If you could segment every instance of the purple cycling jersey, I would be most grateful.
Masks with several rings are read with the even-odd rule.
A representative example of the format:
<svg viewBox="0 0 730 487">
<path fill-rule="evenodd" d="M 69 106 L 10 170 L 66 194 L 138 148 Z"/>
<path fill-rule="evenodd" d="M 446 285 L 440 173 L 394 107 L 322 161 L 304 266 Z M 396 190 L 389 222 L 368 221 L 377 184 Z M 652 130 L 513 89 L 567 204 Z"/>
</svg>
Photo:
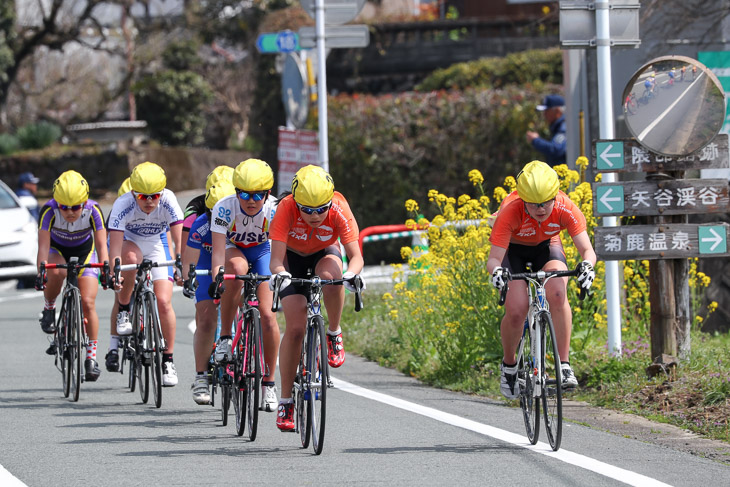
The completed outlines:
<svg viewBox="0 0 730 487">
<path fill-rule="evenodd" d="M 89 200 L 84 204 L 80 218 L 74 222 L 68 222 L 63 217 L 58 203 L 54 199 L 50 199 L 41 209 L 39 226 L 40 230 L 46 230 L 50 232 L 51 236 L 51 242 L 66 247 L 76 247 L 81 245 L 93 238 L 93 234 L 96 230 L 104 228 L 104 222 L 102 214 L 97 202 Z"/>
</svg>

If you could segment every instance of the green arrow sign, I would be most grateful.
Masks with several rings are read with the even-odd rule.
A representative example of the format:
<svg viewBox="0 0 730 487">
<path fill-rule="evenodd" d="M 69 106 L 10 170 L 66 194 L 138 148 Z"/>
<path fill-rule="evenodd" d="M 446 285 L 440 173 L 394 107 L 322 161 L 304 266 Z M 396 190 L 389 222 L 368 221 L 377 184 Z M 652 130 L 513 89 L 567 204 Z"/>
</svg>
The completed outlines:
<svg viewBox="0 0 730 487">
<path fill-rule="evenodd" d="M 624 168 L 624 150 L 622 141 L 604 141 L 602 142 L 596 142 L 595 146 L 596 150 L 596 161 L 598 170 L 614 170 Z"/>
<path fill-rule="evenodd" d="M 703 226 L 698 228 L 699 242 L 699 254 L 721 254 L 727 252 L 727 246 L 726 231 L 724 226 Z"/>
<path fill-rule="evenodd" d="M 624 213 L 624 188 L 620 185 L 607 185 L 605 186 L 598 186 L 596 189 L 596 214 L 603 214 Z"/>
</svg>

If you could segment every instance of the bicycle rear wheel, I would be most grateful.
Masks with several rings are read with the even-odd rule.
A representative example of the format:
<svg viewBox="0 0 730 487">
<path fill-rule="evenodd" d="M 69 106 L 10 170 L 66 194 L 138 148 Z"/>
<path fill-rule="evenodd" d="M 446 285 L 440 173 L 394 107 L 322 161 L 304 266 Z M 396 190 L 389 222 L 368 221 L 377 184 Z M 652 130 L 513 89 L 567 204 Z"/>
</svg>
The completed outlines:
<svg viewBox="0 0 730 487">
<path fill-rule="evenodd" d="M 221 418 L 223 426 L 227 426 L 228 422 L 228 418 L 231 401 L 233 392 L 233 388 L 231 383 L 226 377 L 222 377 L 220 385 L 221 385 Z M 221 369 L 221 373 L 227 373 L 225 369 Z"/>
<path fill-rule="evenodd" d="M 308 384 L 309 422 L 311 426 L 313 447 L 315 454 L 319 455 L 322 451 L 325 437 L 326 397 L 328 382 L 328 367 L 326 338 L 324 322 L 321 316 L 316 316 L 313 320 L 313 326 L 310 330 L 311 334 L 307 356 L 308 374 Z"/>
<path fill-rule="evenodd" d="M 145 349 L 145 355 L 148 359 L 151 368 L 150 373 L 151 383 L 155 407 L 160 409 L 162 402 L 162 339 L 156 299 L 152 293 L 146 293 L 145 298 L 145 326 L 147 338 L 147 344 L 148 348 Z"/>
<path fill-rule="evenodd" d="M 245 348 L 244 374 L 246 385 L 246 414 L 249 431 L 248 435 L 250 441 L 254 441 L 257 434 L 257 427 L 261 388 L 261 363 L 259 358 L 261 353 L 261 328 L 259 311 L 255 308 L 250 308 L 247 313 L 244 330 L 241 339 L 245 338 L 246 350 Z"/>
<path fill-rule="evenodd" d="M 518 381 L 520 389 L 520 404 L 523 414 L 523 418 L 528 439 L 532 445 L 537 443 L 539 437 L 540 411 L 540 402 L 535 396 L 535 367 L 534 358 L 531 354 L 531 335 L 527 325 L 523 329 L 523 335 L 518 350 Z"/>
<path fill-rule="evenodd" d="M 120 358 L 120 371 L 123 373 L 125 361 L 127 364 L 128 385 L 130 392 L 134 392 L 136 388 L 136 371 L 134 357 L 134 350 L 138 344 L 133 334 L 131 336 L 122 338 L 119 344 L 122 351 L 122 355 Z"/>
<path fill-rule="evenodd" d="M 81 307 L 81 303 L 79 291 L 77 290 L 73 292 L 70 302 L 72 303 L 70 318 L 68 340 L 68 353 L 70 369 L 71 394 L 74 402 L 78 401 L 80 392 L 80 384 L 82 380 L 82 335 L 83 319 Z"/>
<path fill-rule="evenodd" d="M 311 438 L 311 432 L 309 408 L 309 403 L 308 399 L 309 395 L 306 364 L 307 362 L 307 352 L 310 342 L 309 333 L 305 332 L 300 355 L 300 359 L 295 378 L 295 382 L 293 388 L 293 397 L 295 402 L 296 426 L 300 434 L 301 443 L 303 448 L 308 448 Z"/>
<path fill-rule="evenodd" d="M 560 360 L 553 322 L 549 313 L 544 311 L 538 318 L 538 322 L 542 330 L 542 349 L 544 357 L 542 399 L 545 427 L 549 443 L 555 452 L 559 449 L 562 436 L 562 380 L 560 366 Z"/>
</svg>

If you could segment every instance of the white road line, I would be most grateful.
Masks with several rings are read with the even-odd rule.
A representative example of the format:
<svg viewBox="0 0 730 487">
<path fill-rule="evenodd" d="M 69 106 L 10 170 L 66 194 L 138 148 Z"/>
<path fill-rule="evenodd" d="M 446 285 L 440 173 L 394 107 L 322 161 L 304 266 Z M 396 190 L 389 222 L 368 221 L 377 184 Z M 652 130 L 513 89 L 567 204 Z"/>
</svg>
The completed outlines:
<svg viewBox="0 0 730 487">
<path fill-rule="evenodd" d="M 3 467 L 0 464 L 0 484 L 4 486 L 13 487 L 27 487 L 24 483 L 15 477 Z"/>
<path fill-rule="evenodd" d="M 662 121 L 671 111 L 676 104 L 687 94 L 695 83 L 697 81 L 705 74 L 700 72 L 700 76 L 694 81 L 692 83 L 671 105 L 650 124 L 646 127 L 642 133 L 637 137 L 640 140 L 644 139 L 649 132 L 654 129 L 656 125 Z"/>
<path fill-rule="evenodd" d="M 666 487 L 670 485 L 646 476 L 608 464 L 604 463 L 592 458 L 562 449 L 554 452 L 548 444 L 542 442 L 532 445 L 523 436 L 470 420 L 448 413 L 366 389 L 348 382 L 331 377 L 335 387 L 346 392 L 425 416 L 438 421 L 472 431 L 521 447 L 594 472 L 609 478 L 634 486 L 641 486 Z"/>
<path fill-rule="evenodd" d="M 0 303 L 5 302 L 16 301 L 26 299 L 34 298 L 35 297 L 40 298 L 44 297 L 42 293 L 37 291 L 25 291 L 25 292 L 14 294 L 10 296 L 2 297 L 0 299 Z"/>
</svg>

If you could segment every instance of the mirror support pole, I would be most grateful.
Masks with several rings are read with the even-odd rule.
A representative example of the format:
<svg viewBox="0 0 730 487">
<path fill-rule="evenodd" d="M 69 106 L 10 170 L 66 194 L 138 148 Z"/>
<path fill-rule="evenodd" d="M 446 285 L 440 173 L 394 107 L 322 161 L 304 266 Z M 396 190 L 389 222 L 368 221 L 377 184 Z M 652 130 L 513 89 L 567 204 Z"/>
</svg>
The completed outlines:
<svg viewBox="0 0 730 487">
<path fill-rule="evenodd" d="M 614 139 L 614 120 L 612 98 L 612 79 L 610 49 L 609 11 L 610 5 L 608 0 L 600 0 L 595 3 L 598 82 L 599 116 L 599 131 L 602 139 Z M 615 356 L 621 356 L 621 323 L 619 273 L 618 261 L 605 261 L 605 275 L 607 304 L 608 346 L 609 353 Z M 617 217 L 603 217 L 603 224 L 607 227 L 617 226 Z M 615 182 L 617 178 L 615 173 L 603 173 L 603 182 Z"/>
</svg>

